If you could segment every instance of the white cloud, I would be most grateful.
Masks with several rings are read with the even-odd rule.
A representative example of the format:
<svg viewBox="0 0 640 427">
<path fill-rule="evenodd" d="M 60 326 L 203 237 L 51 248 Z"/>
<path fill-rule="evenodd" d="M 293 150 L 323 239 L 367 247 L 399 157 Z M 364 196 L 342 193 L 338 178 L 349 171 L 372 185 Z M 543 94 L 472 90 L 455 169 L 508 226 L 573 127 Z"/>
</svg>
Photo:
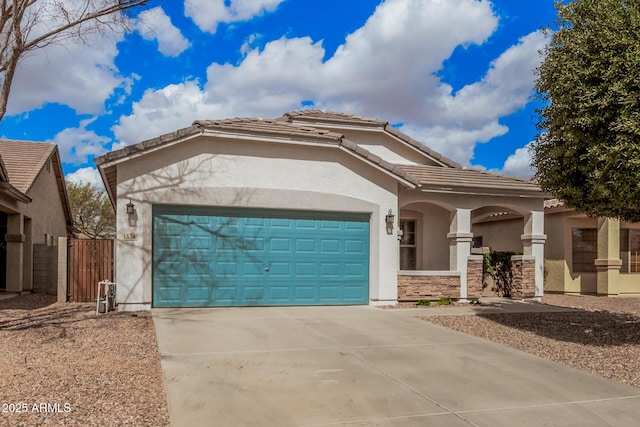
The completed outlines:
<svg viewBox="0 0 640 427">
<path fill-rule="evenodd" d="M 45 103 L 58 103 L 67 105 L 82 114 L 98 114 L 103 111 L 105 100 L 109 98 L 116 88 L 126 84 L 126 80 L 118 74 L 114 61 L 118 51 L 116 45 L 123 37 L 111 34 L 89 35 L 87 45 L 69 43 L 65 44 L 54 44 L 33 52 L 25 57 L 18 65 L 8 106 L 8 116 L 42 107 Z"/>
<path fill-rule="evenodd" d="M 532 158 L 530 150 L 532 145 L 531 141 L 525 147 L 517 149 L 514 154 L 510 155 L 506 160 L 503 167 L 499 172 L 504 174 L 527 179 L 533 178 L 535 171 L 531 166 Z"/>
<path fill-rule="evenodd" d="M 190 0 L 185 3 L 185 15 L 193 20 L 196 25 L 203 31 L 214 34 L 219 23 L 227 23 L 245 21 L 268 12 L 274 11 L 284 0 L 231 0 L 228 6 L 225 5 L 225 0 Z"/>
<path fill-rule="evenodd" d="M 85 129 L 87 126 L 93 122 L 95 118 L 83 120 L 78 128 L 68 128 L 56 134 L 52 140 L 48 141 L 57 144 L 61 154 L 61 158 L 68 164 L 83 164 L 88 162 L 90 157 L 97 156 L 109 151 L 109 147 L 110 139 L 98 135 L 93 131 Z"/>
<path fill-rule="evenodd" d="M 190 125 L 195 119 L 226 117 L 225 111 L 221 109 L 219 105 L 208 103 L 206 99 L 206 95 L 199 87 L 196 81 L 189 81 L 179 84 L 170 85 L 158 90 L 148 90 L 140 101 L 133 104 L 133 111 L 131 115 L 121 117 L 119 123 L 112 128 L 120 140 L 119 147 L 161 135 Z"/>
<path fill-rule="evenodd" d="M 182 34 L 178 28 L 173 25 L 170 19 L 161 7 L 157 7 L 141 12 L 136 23 L 136 29 L 145 40 L 157 40 L 158 44 L 158 49 L 164 56 L 176 57 L 190 47 L 190 43 Z"/>
<path fill-rule="evenodd" d="M 89 184 L 97 188 L 104 188 L 102 180 L 98 171 L 93 167 L 84 167 L 66 175 L 65 179 L 69 182 L 80 185 L 85 184 Z"/>
<path fill-rule="evenodd" d="M 506 133 L 509 128 L 499 123 L 499 119 L 520 109 L 529 101 L 534 79 L 533 70 L 541 62 L 537 52 L 546 41 L 540 32 L 531 33 L 496 58 L 480 81 L 467 85 L 456 93 L 436 75 L 457 47 L 485 43 L 497 28 L 498 20 L 488 0 L 388 0 L 379 6 L 363 27 L 353 32 L 326 62 L 322 42 L 308 38 L 282 38 L 267 43 L 261 50 L 244 45 L 246 54 L 239 64 L 211 64 L 207 70 L 207 81 L 202 87 L 190 81 L 146 92 L 140 101 L 134 103 L 132 114 L 123 117 L 113 129 L 117 138 L 128 144 L 187 126 L 195 119 L 241 116 L 276 117 L 287 111 L 300 108 L 303 100 L 313 100 L 315 107 L 381 118 L 394 123 L 403 123 L 402 130 L 463 164 L 470 164 L 475 144 Z M 213 8 L 224 3 L 194 1 L 191 7 Z"/>
</svg>

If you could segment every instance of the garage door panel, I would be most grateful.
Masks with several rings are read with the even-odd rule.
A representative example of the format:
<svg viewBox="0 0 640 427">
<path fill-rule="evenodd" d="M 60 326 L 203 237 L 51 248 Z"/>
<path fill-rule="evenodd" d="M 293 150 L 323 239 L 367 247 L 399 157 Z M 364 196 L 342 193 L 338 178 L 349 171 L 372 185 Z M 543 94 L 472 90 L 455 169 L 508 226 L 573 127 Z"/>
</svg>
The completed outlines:
<svg viewBox="0 0 640 427">
<path fill-rule="evenodd" d="M 324 304 L 364 304 L 368 303 L 369 228 L 368 215 L 357 214 L 217 208 L 154 206 L 153 257 L 153 306 L 226 306 Z"/>
</svg>

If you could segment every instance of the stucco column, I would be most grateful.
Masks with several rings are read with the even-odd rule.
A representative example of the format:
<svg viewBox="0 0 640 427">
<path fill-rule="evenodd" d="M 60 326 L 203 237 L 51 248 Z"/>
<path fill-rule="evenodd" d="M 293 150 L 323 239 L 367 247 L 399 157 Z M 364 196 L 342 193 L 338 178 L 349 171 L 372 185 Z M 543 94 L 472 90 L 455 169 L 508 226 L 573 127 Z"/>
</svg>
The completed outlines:
<svg viewBox="0 0 640 427">
<path fill-rule="evenodd" d="M 520 235 L 523 243 L 523 255 L 532 256 L 535 258 L 535 299 L 541 299 L 544 292 L 544 245 L 547 236 L 544 233 L 544 211 L 532 211 L 525 217 L 524 226 L 524 234 Z"/>
<path fill-rule="evenodd" d="M 22 292 L 23 288 L 23 275 L 24 271 L 23 258 L 23 251 L 25 239 L 24 230 L 24 219 L 22 214 L 7 214 L 7 227 L 6 242 L 7 246 L 6 253 L 6 292 Z"/>
<path fill-rule="evenodd" d="M 597 270 L 597 291 L 598 295 L 618 295 L 618 286 L 619 276 L 622 264 L 620 257 L 620 248 L 619 244 L 620 234 L 620 227 L 619 220 L 610 218 L 598 218 L 597 241 L 597 257 L 595 261 L 595 265 Z"/>
<path fill-rule="evenodd" d="M 458 208 L 452 215 L 450 225 L 450 231 L 447 236 L 450 241 L 450 270 L 460 272 L 460 301 L 466 301 L 468 295 L 467 284 L 467 261 L 471 253 L 472 239 L 473 235 L 471 232 L 471 209 L 464 209 Z"/>
</svg>

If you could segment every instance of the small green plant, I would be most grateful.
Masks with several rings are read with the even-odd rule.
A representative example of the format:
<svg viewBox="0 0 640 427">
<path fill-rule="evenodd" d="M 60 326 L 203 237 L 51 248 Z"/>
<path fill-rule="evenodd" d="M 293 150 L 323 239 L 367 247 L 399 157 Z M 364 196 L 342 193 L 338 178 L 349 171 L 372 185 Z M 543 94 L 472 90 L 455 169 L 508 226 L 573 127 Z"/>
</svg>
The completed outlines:
<svg viewBox="0 0 640 427">
<path fill-rule="evenodd" d="M 437 305 L 443 306 L 446 305 L 451 305 L 453 302 L 451 298 L 449 297 L 442 297 L 437 301 Z"/>
<path fill-rule="evenodd" d="M 417 301 L 416 305 L 419 306 L 430 306 L 431 302 L 430 300 L 426 299 L 422 299 L 418 301 Z"/>
</svg>

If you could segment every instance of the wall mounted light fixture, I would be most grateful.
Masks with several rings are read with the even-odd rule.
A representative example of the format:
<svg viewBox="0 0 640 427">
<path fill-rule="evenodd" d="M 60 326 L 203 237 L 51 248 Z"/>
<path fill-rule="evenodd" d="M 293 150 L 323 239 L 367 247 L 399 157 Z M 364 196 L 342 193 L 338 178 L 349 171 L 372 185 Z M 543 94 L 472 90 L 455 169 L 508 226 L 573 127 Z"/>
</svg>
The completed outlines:
<svg viewBox="0 0 640 427">
<path fill-rule="evenodd" d="M 136 212 L 135 206 L 130 199 L 129 203 L 126 206 L 126 213 L 129 215 L 134 215 Z"/>
<path fill-rule="evenodd" d="M 395 215 L 393 214 L 392 209 L 390 209 L 385 217 L 386 227 L 387 234 L 392 234 L 393 232 L 393 228 L 395 219 Z"/>
</svg>

